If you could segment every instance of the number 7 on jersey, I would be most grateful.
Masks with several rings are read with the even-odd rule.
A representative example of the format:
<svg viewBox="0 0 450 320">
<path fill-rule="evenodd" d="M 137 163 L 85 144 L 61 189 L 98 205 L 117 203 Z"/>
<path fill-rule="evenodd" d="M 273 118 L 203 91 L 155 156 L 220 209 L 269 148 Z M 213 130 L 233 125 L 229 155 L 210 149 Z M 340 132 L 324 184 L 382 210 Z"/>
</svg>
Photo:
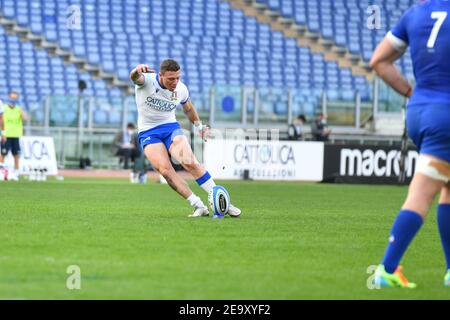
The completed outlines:
<svg viewBox="0 0 450 320">
<path fill-rule="evenodd" d="M 443 23 L 447 17 L 447 12 L 442 12 L 434 11 L 436 12 L 432 12 L 431 17 L 433 19 L 438 19 L 435 23 L 429 38 L 427 45 L 427 47 L 431 49 L 434 48 L 438 34 Z"/>
</svg>

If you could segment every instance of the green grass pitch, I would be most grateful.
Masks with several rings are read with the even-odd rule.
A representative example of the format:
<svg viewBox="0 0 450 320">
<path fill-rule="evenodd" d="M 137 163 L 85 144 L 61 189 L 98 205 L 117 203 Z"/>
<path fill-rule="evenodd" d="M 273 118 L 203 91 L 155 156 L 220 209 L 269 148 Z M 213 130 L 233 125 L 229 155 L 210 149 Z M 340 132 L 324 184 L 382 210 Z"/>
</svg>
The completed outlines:
<svg viewBox="0 0 450 320">
<path fill-rule="evenodd" d="M 242 208 L 243 215 L 238 219 L 187 218 L 191 207 L 166 185 L 151 183 L 144 185 L 131 185 L 126 180 L 73 178 L 62 181 L 53 180 L 43 183 L 25 181 L 0 183 L 0 299 L 375 299 L 450 299 L 450 290 L 442 287 L 445 265 L 436 224 L 435 207 L 404 258 L 403 263 L 407 277 L 419 285 L 415 290 L 393 289 L 371 290 L 367 289 L 368 267 L 379 262 L 383 254 L 391 225 L 407 191 L 406 187 L 390 186 L 363 186 L 269 182 L 221 182 L 229 190 L 233 203 Z M 75 264 L 81 268 L 81 290 L 70 290 L 66 288 L 67 267 Z M 203 190 L 191 183 L 193 190 L 207 200 Z"/>
</svg>

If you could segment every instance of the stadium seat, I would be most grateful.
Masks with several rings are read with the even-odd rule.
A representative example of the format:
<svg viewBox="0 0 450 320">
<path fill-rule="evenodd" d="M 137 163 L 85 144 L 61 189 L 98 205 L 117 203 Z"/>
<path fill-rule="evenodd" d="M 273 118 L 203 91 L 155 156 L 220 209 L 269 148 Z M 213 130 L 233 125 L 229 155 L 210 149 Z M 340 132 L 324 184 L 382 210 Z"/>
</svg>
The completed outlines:
<svg viewBox="0 0 450 320">
<path fill-rule="evenodd" d="M 233 9 L 229 3 L 220 1 L 194 0 L 179 1 L 175 0 L 158 0 L 102 1 L 86 0 L 79 6 L 82 16 L 80 29 L 67 27 L 67 8 L 74 3 L 68 0 L 38 0 L 30 2 L 16 2 L 12 0 L 2 0 L 1 12 L 4 16 L 15 20 L 22 26 L 29 27 L 33 33 L 44 35 L 49 41 L 56 42 L 65 50 L 71 51 L 74 55 L 99 65 L 106 71 L 116 74 L 122 81 L 128 81 L 129 70 L 142 61 L 157 69 L 159 61 L 168 57 L 178 59 L 185 71 L 182 79 L 189 85 L 191 97 L 204 96 L 213 85 L 270 86 L 278 88 L 292 88 L 302 91 L 311 88 L 313 92 L 327 90 L 358 90 L 367 97 L 371 91 L 371 85 L 364 78 L 352 76 L 348 69 L 344 72 L 333 62 L 325 61 L 323 56 L 297 46 L 295 40 L 284 37 L 282 33 L 271 29 L 269 25 L 260 23 L 254 18 L 245 16 L 242 11 Z M 387 16 L 386 29 L 372 31 L 357 24 L 364 18 L 366 5 L 354 0 L 319 1 L 257 0 L 270 8 L 296 20 L 300 24 L 307 24 L 311 30 L 319 32 L 325 37 L 331 39 L 368 59 L 376 43 L 398 16 L 412 1 L 380 1 Z M 5 75 L 18 68 L 23 60 L 28 65 L 35 65 L 40 74 L 51 73 L 44 81 L 36 81 L 31 90 L 40 101 L 49 94 L 75 94 L 78 79 L 87 81 L 88 87 L 85 93 L 107 98 L 120 97 L 120 91 L 106 89 L 104 82 L 80 74 L 76 68 L 63 64 L 60 58 L 50 56 L 14 36 L 6 34 L 0 26 L 0 42 L 5 44 L 5 54 L 0 53 L 0 59 L 6 60 L 6 67 L 0 65 L 0 77 L 6 80 L 6 88 L 24 91 L 25 85 Z M 413 72 L 408 55 L 399 63 L 404 71 Z M 110 118 L 99 115 L 100 122 L 105 123 Z M 169 25 L 164 22 L 170 19 L 174 21 Z M 62 87 L 54 82 L 63 82 Z"/>
<path fill-rule="evenodd" d="M 380 29 L 369 29 L 367 26 L 369 15 L 366 11 L 371 3 L 367 1 L 347 0 L 321 0 L 318 7 L 318 1 L 290 0 L 257 0 L 258 3 L 264 4 L 272 10 L 278 12 L 282 15 L 289 18 L 294 18 L 297 23 L 301 25 L 306 25 L 311 31 L 318 32 L 325 38 L 332 39 L 339 45 L 349 48 L 349 51 L 355 54 L 360 54 L 364 60 L 369 61 L 373 51 L 384 36 L 388 30 L 390 30 L 405 10 L 416 2 L 415 0 L 387 1 L 389 0 L 379 1 L 376 3 L 379 7 L 382 13 L 383 22 Z M 413 77 L 412 70 L 404 66 L 411 63 L 410 57 L 406 55 L 401 59 L 402 71 L 409 77 Z"/>
</svg>

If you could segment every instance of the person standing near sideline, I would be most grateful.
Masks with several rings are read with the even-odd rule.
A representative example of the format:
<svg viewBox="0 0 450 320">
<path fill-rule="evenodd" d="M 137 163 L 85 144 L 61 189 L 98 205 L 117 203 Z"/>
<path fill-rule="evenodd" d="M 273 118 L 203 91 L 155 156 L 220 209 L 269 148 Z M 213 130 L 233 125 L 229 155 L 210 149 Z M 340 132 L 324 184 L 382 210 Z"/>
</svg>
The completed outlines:
<svg viewBox="0 0 450 320">
<path fill-rule="evenodd" d="M 11 91 L 5 104 L 0 109 L 0 129 L 2 133 L 1 136 L 1 144 L 0 167 L 4 167 L 4 159 L 10 150 L 14 158 L 14 169 L 9 173 L 8 178 L 10 180 L 18 180 L 19 178 L 20 145 L 19 140 L 23 135 L 23 121 L 27 121 L 28 117 L 27 113 L 18 105 L 19 95 L 16 91 Z"/>
<path fill-rule="evenodd" d="M 391 287 L 414 288 L 417 284 L 409 282 L 402 272 L 402 267 L 398 264 L 425 220 L 436 195 L 440 192 L 437 214 L 438 228 L 446 261 L 446 271 L 444 277 L 444 286 L 450 287 L 450 114 L 450 65 L 448 61 L 450 54 L 450 1 L 442 0 L 428 0 L 414 5 L 401 17 L 397 24 L 387 35 L 374 52 L 370 65 L 383 80 L 395 90 L 404 96 L 410 98 L 407 108 L 407 129 L 409 135 L 419 150 L 419 156 L 414 176 L 410 184 L 407 197 L 393 224 L 384 256 L 375 273 L 375 284 L 381 287 Z M 414 90 L 393 63 L 402 56 L 409 45 L 417 85 Z"/>
</svg>

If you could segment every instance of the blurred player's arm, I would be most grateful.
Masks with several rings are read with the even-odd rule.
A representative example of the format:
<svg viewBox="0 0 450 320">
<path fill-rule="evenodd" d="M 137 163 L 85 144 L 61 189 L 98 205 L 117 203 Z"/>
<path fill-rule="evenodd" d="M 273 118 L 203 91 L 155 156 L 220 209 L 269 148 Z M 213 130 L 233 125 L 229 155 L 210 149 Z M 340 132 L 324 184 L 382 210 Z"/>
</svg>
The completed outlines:
<svg viewBox="0 0 450 320">
<path fill-rule="evenodd" d="M 408 82 L 402 75 L 393 63 L 398 59 L 404 54 L 404 50 L 400 50 L 395 48 L 391 41 L 393 40 L 386 36 L 383 41 L 379 45 L 376 49 L 374 53 L 370 62 L 370 67 L 375 70 L 378 75 L 389 85 L 396 91 L 402 95 L 407 97 L 411 96 L 413 90 L 411 86 Z"/>
<path fill-rule="evenodd" d="M 186 103 L 182 104 L 182 107 L 183 111 L 191 122 L 192 123 L 194 124 L 195 130 L 199 132 L 200 136 L 204 139 L 207 137 L 209 129 L 208 126 L 202 124 L 202 123 L 197 112 L 195 107 L 189 98 Z"/>
<path fill-rule="evenodd" d="M 0 134 L 1 142 L 4 142 L 6 139 L 4 135 L 4 126 L 3 115 L 4 114 L 0 113 Z"/>
<path fill-rule="evenodd" d="M 27 121 L 29 119 L 29 115 L 28 114 L 25 110 L 21 109 L 21 116 L 23 121 Z"/>
<path fill-rule="evenodd" d="M 143 64 L 138 64 L 130 73 L 130 78 L 133 83 L 137 85 L 143 85 L 145 81 L 145 77 L 144 77 L 143 73 L 154 72 L 156 72 L 154 70 L 150 69 L 151 68 L 147 65 Z"/>
</svg>

